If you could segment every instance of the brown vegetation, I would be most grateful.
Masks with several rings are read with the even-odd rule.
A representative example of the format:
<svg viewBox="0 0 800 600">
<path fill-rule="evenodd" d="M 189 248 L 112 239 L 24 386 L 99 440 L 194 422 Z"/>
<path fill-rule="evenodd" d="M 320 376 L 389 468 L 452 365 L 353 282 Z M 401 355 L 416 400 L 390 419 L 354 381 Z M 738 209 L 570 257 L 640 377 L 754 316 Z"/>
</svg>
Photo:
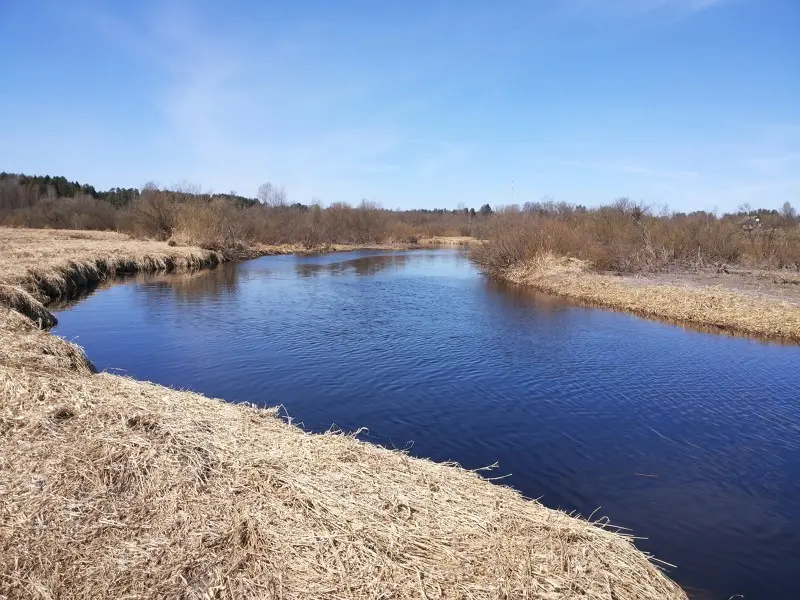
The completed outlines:
<svg viewBox="0 0 800 600">
<path fill-rule="evenodd" d="M 489 242 L 473 252 L 473 258 L 481 267 L 490 272 L 524 262 L 546 252 L 588 261 L 598 271 L 650 272 L 711 266 L 744 265 L 760 268 L 800 270 L 800 224 L 791 206 L 787 205 L 782 212 L 742 210 L 739 214 L 719 216 L 703 212 L 688 214 L 653 214 L 644 207 L 623 199 L 611 205 L 590 210 L 565 204 L 546 203 L 529 206 L 529 211 L 505 211 L 480 225 L 479 235 Z"/>
<path fill-rule="evenodd" d="M 683 599 L 687 596 L 624 537 L 602 522 L 591 524 L 543 506 L 461 468 L 413 458 L 335 432 L 313 436 L 283 422 L 272 411 L 231 404 L 109 374 L 95 374 L 79 347 L 46 333 L 17 311 L 0 305 L 0 543 L 0 598 L 182 597 L 187 598 L 514 598 Z M 178 267 L 209 264 L 210 251 L 126 240 L 113 234 L 88 234 L 77 240 L 67 232 L 53 246 L 62 247 L 63 259 L 43 242 L 15 246 L 16 259 L 0 262 L 0 279 L 31 298 L 60 287 L 60 280 L 78 281 L 86 265 L 126 265 L 133 261 L 142 268 Z"/>
<path fill-rule="evenodd" d="M 223 253 L 193 247 L 171 246 L 165 243 L 136 240 L 125 234 L 104 232 L 59 230 L 61 231 L 0 228 L 0 244 L 4 248 L 0 258 L 0 297 L 5 296 L 7 305 L 11 303 L 12 295 L 18 309 L 29 299 L 47 301 L 72 297 L 87 287 L 118 274 L 142 271 L 165 271 L 213 266 L 226 258 Z M 22 311 L 30 315 L 30 308 Z"/>
<path fill-rule="evenodd" d="M 173 238 L 178 242 L 214 249 L 226 249 L 257 245 L 299 244 L 307 248 L 333 244 L 415 243 L 421 238 L 471 236 L 473 224 L 480 218 L 474 210 L 430 210 L 394 211 L 381 209 L 377 204 L 364 200 L 354 206 L 338 202 L 324 208 L 319 204 L 288 204 L 286 191 L 266 183 L 259 192 L 262 202 L 231 194 L 207 194 L 191 188 L 160 189 L 150 183 L 141 190 L 123 190 L 125 202 L 117 206 L 79 190 L 87 187 L 63 181 L 63 193 L 75 193 L 70 197 L 60 197 L 52 185 L 27 181 L 27 177 L 4 174 L 0 181 L 0 226 L 35 228 L 110 230 L 128 233 L 138 238 L 164 241 Z"/>
<path fill-rule="evenodd" d="M 498 276 L 507 281 L 532 287 L 550 293 L 565 296 L 596 306 L 604 306 L 673 322 L 694 324 L 731 332 L 796 342 L 800 342 L 800 293 L 791 301 L 751 294 L 718 286 L 679 285 L 650 282 L 646 279 L 634 280 L 593 272 L 587 262 L 543 253 L 535 258 L 501 271 Z"/>
<path fill-rule="evenodd" d="M 471 257 L 489 275 L 597 305 L 630 311 L 644 316 L 719 328 L 727 331 L 800 342 L 800 289 L 795 285 L 800 268 L 800 228 L 790 206 L 781 215 L 762 211 L 759 216 L 745 215 L 719 217 L 707 214 L 657 216 L 625 200 L 613 206 L 588 211 L 565 205 L 547 205 L 521 214 L 513 212 L 498 215 L 480 229 L 487 241 L 472 248 Z M 770 286 L 762 276 L 760 288 L 740 284 L 735 273 L 740 266 L 753 267 L 764 276 L 770 274 Z M 709 271 L 730 277 L 708 278 Z M 673 282 L 664 273 L 679 273 Z M 715 285 L 696 285 L 700 278 Z"/>
</svg>

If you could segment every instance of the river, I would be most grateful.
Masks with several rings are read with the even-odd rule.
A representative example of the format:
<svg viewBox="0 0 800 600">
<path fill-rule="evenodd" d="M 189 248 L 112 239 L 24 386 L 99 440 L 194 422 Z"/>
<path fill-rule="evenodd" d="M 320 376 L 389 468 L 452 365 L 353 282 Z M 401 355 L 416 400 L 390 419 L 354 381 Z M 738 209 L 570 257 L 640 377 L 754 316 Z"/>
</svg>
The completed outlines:
<svg viewBox="0 0 800 600">
<path fill-rule="evenodd" d="M 636 545 L 671 564 L 666 570 L 696 598 L 800 599 L 800 348 L 689 330 L 616 312 L 585 307 L 483 279 L 459 250 L 268 257 L 196 273 L 137 277 L 103 289 L 59 313 L 56 333 L 82 345 L 97 368 L 230 400 L 282 406 L 282 415 L 310 431 L 367 429 L 360 438 L 436 460 L 454 460 L 471 469 L 499 463 L 489 475 L 550 507 L 604 517 L 644 538 Z"/>
</svg>

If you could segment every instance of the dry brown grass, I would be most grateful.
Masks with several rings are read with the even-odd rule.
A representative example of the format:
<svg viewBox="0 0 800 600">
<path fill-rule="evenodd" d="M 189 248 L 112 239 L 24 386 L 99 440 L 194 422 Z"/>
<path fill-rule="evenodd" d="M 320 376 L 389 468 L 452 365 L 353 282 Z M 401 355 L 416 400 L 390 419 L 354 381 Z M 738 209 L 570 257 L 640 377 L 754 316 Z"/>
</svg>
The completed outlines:
<svg viewBox="0 0 800 600">
<path fill-rule="evenodd" d="M 57 323 L 55 317 L 46 309 L 42 303 L 22 288 L 0 282 L 0 307 L 7 307 L 27 317 L 36 323 L 39 328 L 48 328 L 53 326 Z"/>
<path fill-rule="evenodd" d="M 703 286 L 648 284 L 593 272 L 589 263 L 577 259 L 558 257 L 551 254 L 543 254 L 535 258 L 495 273 L 500 278 L 547 292 L 565 296 L 595 305 L 608 307 L 675 322 L 696 324 L 749 335 L 800 342 L 800 304 L 774 298 L 764 298 L 717 286 Z"/>
<path fill-rule="evenodd" d="M 56 320 L 43 305 L 51 301 L 69 299 L 90 287 L 122 273 L 184 271 L 210 267 L 228 260 L 280 254 L 331 252 L 339 252 L 368 249 L 396 249 L 407 248 L 408 244 L 325 244 L 312 248 L 299 244 L 259 245 L 220 249 L 201 248 L 183 243 L 133 239 L 129 235 L 114 232 L 0 228 L 0 245 L 3 249 L 0 259 L 0 306 L 11 306 L 46 327 L 54 325 Z"/>
<path fill-rule="evenodd" d="M 0 305 L 0 369 L 24 369 L 39 373 L 53 373 L 58 375 L 65 371 L 80 374 L 94 373 L 95 369 L 85 355 L 81 348 L 47 332 L 40 329 L 37 324 L 19 312 Z M 4 400 L 0 404 L 0 409 L 5 407 Z M 0 420 L 2 417 L 2 410 L 0 410 Z M 0 434 L 4 432 L 0 426 Z"/>
<path fill-rule="evenodd" d="M 220 253 L 195 247 L 171 246 L 164 242 L 135 240 L 124 234 L 108 232 L 0 228 L 0 244 L 4 250 L 0 257 L 0 282 L 25 289 L 35 295 L 48 299 L 70 296 L 87 285 L 122 272 L 152 271 L 199 268 L 217 264 L 225 257 Z"/>
<path fill-rule="evenodd" d="M 22 598 L 184 597 L 189 598 L 537 598 L 675 599 L 686 597 L 624 537 L 540 505 L 459 468 L 416 459 L 336 434 L 309 435 L 276 419 L 271 411 L 252 409 L 107 374 L 93 376 L 2 368 L 0 374 L 2 449 L 0 456 L 0 493 L 5 500 L 0 525 L 0 594 Z"/>
<path fill-rule="evenodd" d="M 418 240 L 418 244 L 421 246 L 427 246 L 460 247 L 467 247 L 476 242 L 475 238 L 468 236 L 434 236 L 432 237 L 423 237 Z"/>
<path fill-rule="evenodd" d="M 280 421 L 274 412 L 225 402 L 108 374 L 95 374 L 80 348 L 38 329 L 27 317 L 7 307 L 0 312 L 0 597 L 17 598 L 435 598 L 592 598 L 600 600 L 686 599 L 686 595 L 623 536 L 600 523 L 594 525 L 543 506 L 458 467 L 413 458 L 336 433 L 313 435 Z M 43 259 L 28 255 L 28 268 L 70 276 L 61 258 L 76 266 L 97 260 L 101 247 L 107 262 L 118 260 L 108 248 L 125 240 L 102 237 L 89 244 L 85 255 L 75 246 L 66 258 L 42 251 Z M 0 278 L 31 286 L 40 283 L 6 260 L 0 267 Z M 155 255 L 141 254 L 141 264 L 159 265 L 163 251 L 197 252 L 151 245 Z"/>
</svg>

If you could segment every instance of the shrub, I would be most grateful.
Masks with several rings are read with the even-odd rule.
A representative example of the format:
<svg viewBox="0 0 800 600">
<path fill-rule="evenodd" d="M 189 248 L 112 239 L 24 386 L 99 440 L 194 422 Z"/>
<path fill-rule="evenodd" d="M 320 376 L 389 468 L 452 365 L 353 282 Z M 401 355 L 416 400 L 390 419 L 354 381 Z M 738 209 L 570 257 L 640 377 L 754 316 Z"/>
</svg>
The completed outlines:
<svg viewBox="0 0 800 600">
<path fill-rule="evenodd" d="M 698 268 L 712 265 L 731 264 L 771 268 L 800 268 L 800 227 L 793 218 L 787 220 L 785 216 L 769 215 L 759 218 L 757 227 L 742 226 L 746 216 L 727 215 L 722 217 L 707 213 L 667 215 L 654 215 L 646 208 L 624 199 L 609 206 L 591 210 L 567 210 L 537 205 L 523 214 L 499 213 L 476 228 L 480 237 L 488 241 L 472 250 L 473 260 L 488 272 L 497 271 L 546 253 L 582 259 L 591 262 L 595 269 L 628 272 L 649 272 L 675 268 Z"/>
<path fill-rule="evenodd" d="M 133 220 L 134 231 L 141 236 L 153 238 L 159 240 L 165 240 L 172 236 L 178 223 L 178 205 L 177 198 L 170 194 L 154 189 L 147 189 L 132 203 L 131 212 Z"/>
</svg>

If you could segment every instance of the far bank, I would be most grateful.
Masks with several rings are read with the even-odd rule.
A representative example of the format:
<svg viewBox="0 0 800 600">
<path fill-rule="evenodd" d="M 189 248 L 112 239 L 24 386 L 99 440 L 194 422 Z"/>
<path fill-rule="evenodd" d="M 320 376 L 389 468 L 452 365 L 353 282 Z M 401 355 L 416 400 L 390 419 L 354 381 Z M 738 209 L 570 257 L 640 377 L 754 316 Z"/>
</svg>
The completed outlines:
<svg viewBox="0 0 800 600">
<path fill-rule="evenodd" d="M 619 275 L 593 271 L 590 264 L 585 261 L 545 253 L 536 258 L 506 268 L 490 270 L 488 274 L 500 280 L 533 288 L 548 293 L 566 297 L 592 305 L 630 312 L 644 317 L 709 328 L 717 331 L 800 344 L 800 273 L 738 269 L 723 273 L 714 270 L 635 275 Z"/>
</svg>

